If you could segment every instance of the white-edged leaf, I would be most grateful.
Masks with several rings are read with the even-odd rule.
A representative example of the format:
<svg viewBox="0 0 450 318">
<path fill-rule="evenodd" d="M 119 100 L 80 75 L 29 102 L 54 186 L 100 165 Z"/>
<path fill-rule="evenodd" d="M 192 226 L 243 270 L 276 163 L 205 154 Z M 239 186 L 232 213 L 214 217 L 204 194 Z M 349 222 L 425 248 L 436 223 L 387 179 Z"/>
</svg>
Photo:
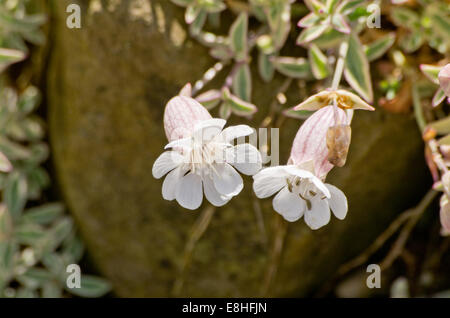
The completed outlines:
<svg viewBox="0 0 450 318">
<path fill-rule="evenodd" d="M 311 71 L 310 66 L 307 60 L 303 58 L 285 57 L 276 57 L 272 59 L 272 62 L 277 71 L 278 71 L 284 75 L 295 78 L 302 79 L 306 79 L 311 77 Z"/>
<path fill-rule="evenodd" d="M 247 13 L 241 13 L 231 26 L 229 35 L 230 39 L 230 44 L 231 48 L 234 53 L 235 58 L 238 62 L 246 60 L 247 56 L 247 43 L 248 21 L 248 17 Z"/>
<path fill-rule="evenodd" d="M 307 28 L 303 30 L 299 36 L 296 41 L 297 45 L 304 45 L 316 39 L 322 35 L 329 27 L 329 25 L 325 24 L 319 24 Z"/>
<path fill-rule="evenodd" d="M 28 187 L 26 177 L 24 174 L 15 171 L 8 175 L 6 183 L 4 195 L 4 199 L 6 203 L 8 210 L 15 219 L 19 217 L 23 210 L 25 206 L 27 199 Z"/>
<path fill-rule="evenodd" d="M 390 33 L 386 35 L 369 44 L 364 46 L 364 49 L 369 62 L 373 61 L 381 57 L 382 56 L 391 48 L 395 41 L 396 36 L 395 33 Z"/>
<path fill-rule="evenodd" d="M 108 293 L 111 289 L 111 285 L 106 280 L 95 276 L 82 274 L 81 277 L 81 288 L 69 288 L 64 284 L 67 291 L 77 296 L 91 298 L 95 298 L 103 296 Z"/>
<path fill-rule="evenodd" d="M 440 71 L 442 68 L 442 66 L 432 65 L 426 64 L 422 64 L 421 63 L 420 68 L 422 72 L 429 80 L 438 85 L 439 85 L 439 80 L 438 75 Z"/>
<path fill-rule="evenodd" d="M 432 106 L 435 107 L 439 105 L 443 102 L 446 97 L 445 93 L 443 89 L 439 88 L 436 92 L 432 100 Z"/>
<path fill-rule="evenodd" d="M 0 72 L 2 72 L 10 65 L 21 61 L 26 58 L 26 54 L 24 52 L 17 50 L 4 48 L 0 48 Z"/>
<path fill-rule="evenodd" d="M 222 96 L 222 94 L 220 90 L 213 89 L 208 91 L 207 91 L 197 96 L 195 99 L 204 106 L 208 110 L 213 108 L 217 106 L 221 100 Z"/>
<path fill-rule="evenodd" d="M 308 52 L 309 62 L 311 66 L 311 70 L 316 79 L 320 80 L 325 78 L 329 76 L 330 72 L 328 64 L 328 59 L 326 55 L 314 44 L 312 44 L 309 49 Z"/>
<path fill-rule="evenodd" d="M 357 35 L 353 34 L 349 37 L 349 44 L 345 62 L 344 75 L 346 80 L 352 88 L 366 100 L 370 103 L 373 101 L 373 93 L 369 62 L 368 63 L 367 57 Z"/>
<path fill-rule="evenodd" d="M 233 94 L 243 100 L 248 102 L 251 100 L 252 86 L 252 80 L 251 75 L 250 68 L 248 64 L 241 64 L 236 70 L 232 80 L 232 88 Z"/>
<path fill-rule="evenodd" d="M 270 59 L 271 59 L 270 55 L 267 55 L 260 51 L 258 57 L 258 70 L 261 77 L 265 82 L 270 82 L 273 78 L 275 70 L 275 69 Z"/>
</svg>

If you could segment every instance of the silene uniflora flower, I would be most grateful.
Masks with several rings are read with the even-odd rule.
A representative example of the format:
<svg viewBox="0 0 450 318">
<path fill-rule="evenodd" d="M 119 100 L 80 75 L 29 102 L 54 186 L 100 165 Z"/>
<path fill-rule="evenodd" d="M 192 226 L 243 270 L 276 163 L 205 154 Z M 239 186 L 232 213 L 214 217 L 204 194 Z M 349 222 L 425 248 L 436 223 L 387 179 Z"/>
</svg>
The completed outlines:
<svg viewBox="0 0 450 318">
<path fill-rule="evenodd" d="M 333 185 L 324 183 L 327 173 L 334 167 L 328 160 L 328 152 L 326 136 L 330 127 L 335 127 L 336 123 L 347 124 L 346 114 L 342 109 L 331 106 L 327 106 L 320 109 L 310 116 L 300 128 L 294 140 L 288 165 L 268 168 L 264 169 L 254 176 L 253 188 L 258 198 L 266 198 L 276 194 L 273 200 L 273 209 L 290 222 L 294 222 L 304 216 L 305 222 L 311 229 L 316 230 L 329 223 L 332 211 L 338 219 L 344 219 L 348 209 L 347 200 L 343 192 Z"/>
<path fill-rule="evenodd" d="M 185 96 L 177 96 L 167 103 L 164 118 L 166 132 L 169 142 L 164 149 L 170 149 L 159 156 L 153 166 L 152 172 L 154 177 L 159 179 L 166 175 L 162 188 L 163 198 L 167 200 L 176 200 L 182 207 L 193 210 L 199 208 L 203 199 L 203 193 L 209 202 L 216 206 L 223 206 L 234 196 L 240 193 L 243 187 L 243 180 L 237 170 L 246 175 L 253 175 L 261 169 L 262 161 L 259 151 L 253 146 L 246 143 L 233 145 L 233 141 L 237 138 L 247 136 L 253 133 L 253 129 L 246 125 L 231 126 L 223 129 L 227 121 L 222 119 L 212 118 L 203 106 L 193 99 Z"/>
</svg>

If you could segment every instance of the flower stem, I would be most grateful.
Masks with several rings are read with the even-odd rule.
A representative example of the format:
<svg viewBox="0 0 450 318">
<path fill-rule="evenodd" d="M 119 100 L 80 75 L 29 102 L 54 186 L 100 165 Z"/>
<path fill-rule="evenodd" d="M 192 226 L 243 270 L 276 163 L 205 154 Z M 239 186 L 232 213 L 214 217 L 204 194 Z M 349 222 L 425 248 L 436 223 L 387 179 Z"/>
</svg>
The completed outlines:
<svg viewBox="0 0 450 318">
<path fill-rule="evenodd" d="M 185 247 L 182 266 L 181 266 L 179 274 L 174 283 L 172 293 L 175 297 L 179 296 L 182 290 L 184 284 L 185 278 L 186 273 L 190 263 L 195 246 L 205 232 L 209 225 L 213 215 L 216 209 L 214 206 L 209 206 L 205 208 L 200 216 L 196 221 L 191 230 L 191 232 Z"/>
<path fill-rule="evenodd" d="M 332 83 L 331 89 L 333 90 L 337 90 L 339 86 L 342 76 L 344 70 L 346 55 L 347 57 L 348 48 L 349 44 L 347 39 L 347 41 L 343 42 L 340 47 L 339 50 L 339 56 L 337 61 Z"/>
</svg>

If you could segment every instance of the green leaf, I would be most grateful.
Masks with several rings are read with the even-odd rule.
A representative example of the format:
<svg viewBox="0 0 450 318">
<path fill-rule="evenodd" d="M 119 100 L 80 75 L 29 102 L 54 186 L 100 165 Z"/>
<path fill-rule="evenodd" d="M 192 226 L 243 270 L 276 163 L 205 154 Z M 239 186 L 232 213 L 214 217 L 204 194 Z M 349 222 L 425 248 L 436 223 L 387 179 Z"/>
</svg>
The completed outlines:
<svg viewBox="0 0 450 318">
<path fill-rule="evenodd" d="M 41 95 L 39 91 L 36 87 L 32 86 L 29 86 L 20 96 L 18 102 L 18 110 L 24 115 L 26 115 L 32 112 L 37 107 L 41 100 Z"/>
<path fill-rule="evenodd" d="M 48 236 L 43 227 L 39 225 L 35 224 L 21 224 L 15 228 L 14 235 L 17 240 L 20 244 L 34 246 L 38 245 Z"/>
<path fill-rule="evenodd" d="M 241 99 L 248 102 L 251 100 L 252 84 L 252 80 L 251 75 L 250 68 L 248 64 L 241 64 L 236 70 L 232 80 L 232 89 L 233 93 Z"/>
<path fill-rule="evenodd" d="M 226 103 L 226 105 L 230 107 L 232 112 L 237 115 L 240 116 L 248 116 L 253 114 L 257 111 L 257 107 L 254 105 L 243 100 L 236 96 L 231 94 L 228 89 L 225 89 L 223 93 L 224 100 Z"/>
<path fill-rule="evenodd" d="M 275 70 L 275 69 L 270 59 L 272 57 L 269 55 L 267 55 L 260 51 L 258 57 L 258 70 L 261 77 L 265 82 L 270 82 L 273 78 Z"/>
<path fill-rule="evenodd" d="M 174 4 L 184 7 L 186 7 L 192 4 L 195 0 L 171 0 Z"/>
<path fill-rule="evenodd" d="M 6 183 L 4 195 L 4 199 L 7 207 L 13 218 L 16 219 L 20 216 L 25 206 L 27 199 L 27 181 L 25 176 L 21 173 L 15 171 L 8 176 Z"/>
<path fill-rule="evenodd" d="M 42 286 L 47 282 L 52 279 L 53 279 L 53 275 L 48 271 L 42 268 L 30 268 L 23 274 L 16 276 L 17 281 L 26 287 L 32 289 L 36 289 Z"/>
<path fill-rule="evenodd" d="M 272 60 L 273 64 L 277 71 L 289 77 L 301 79 L 307 79 L 311 77 L 311 71 L 310 66 L 307 60 L 303 58 L 283 57 L 277 57 Z"/>
<path fill-rule="evenodd" d="M 231 115 L 232 111 L 230 104 L 227 102 L 223 102 L 220 107 L 219 112 L 219 114 L 220 118 L 224 119 L 228 119 Z"/>
<path fill-rule="evenodd" d="M 0 136 L 0 152 L 1 152 L 6 155 L 9 160 L 22 160 L 28 158 L 31 154 L 29 150 L 23 146 L 17 143 L 13 142 L 9 140 L 3 136 Z"/>
<path fill-rule="evenodd" d="M 311 27 L 316 24 L 321 20 L 319 16 L 313 12 L 311 12 L 300 20 L 297 25 L 302 28 L 307 28 Z"/>
<path fill-rule="evenodd" d="M 343 0 L 339 5 L 336 11 L 344 15 L 347 15 L 355 11 L 355 9 L 363 5 L 366 0 Z"/>
<path fill-rule="evenodd" d="M 425 38 L 422 32 L 411 32 L 400 38 L 400 45 L 406 52 L 407 53 L 412 53 L 419 49 L 423 44 L 425 42 Z"/>
<path fill-rule="evenodd" d="M 375 60 L 381 57 L 382 56 L 391 48 L 395 41 L 395 33 L 390 33 L 386 35 L 369 44 L 364 46 L 365 53 L 369 61 L 370 62 Z"/>
<path fill-rule="evenodd" d="M 327 24 L 320 24 L 304 29 L 299 36 L 296 41 L 297 45 L 304 45 L 311 42 L 316 39 L 320 37 L 329 27 L 329 25 Z"/>
<path fill-rule="evenodd" d="M 336 7 L 340 0 L 327 0 L 326 3 L 326 12 L 330 13 L 335 12 L 333 11 L 337 8 Z"/>
<path fill-rule="evenodd" d="M 283 47 L 288 35 L 291 28 L 291 5 L 289 1 L 271 1 L 268 11 L 268 20 L 274 47 L 276 51 L 277 50 Z"/>
<path fill-rule="evenodd" d="M 10 172 L 13 168 L 12 164 L 10 162 L 6 156 L 4 154 L 0 152 L 0 171 L 3 172 Z"/>
<path fill-rule="evenodd" d="M 344 74 L 347 81 L 351 87 L 367 101 L 370 103 L 373 101 L 373 94 L 371 78 L 370 73 L 370 69 L 366 54 L 365 54 L 362 46 L 356 34 L 352 34 L 349 38 L 349 44 L 345 62 Z"/>
<path fill-rule="evenodd" d="M 41 224 L 48 224 L 53 222 L 57 218 L 63 214 L 64 210 L 64 206 L 60 203 L 50 203 L 46 204 L 26 210 L 22 218 L 22 221 L 25 222 Z"/>
<path fill-rule="evenodd" d="M 436 92 L 433 98 L 432 102 L 432 106 L 435 107 L 439 105 L 444 101 L 446 97 L 445 93 L 443 89 L 439 88 Z"/>
<path fill-rule="evenodd" d="M 350 34 L 351 30 L 349 25 L 345 19 L 343 15 L 339 14 L 334 14 L 332 17 L 331 22 L 334 28 L 338 31 L 345 34 Z"/>
<path fill-rule="evenodd" d="M 188 25 L 189 24 L 193 23 L 202 11 L 203 11 L 201 7 L 193 4 L 188 6 L 185 12 L 185 21 Z"/>
<path fill-rule="evenodd" d="M 65 257 L 66 258 L 67 258 L 70 263 L 78 263 L 81 259 L 83 255 L 84 251 L 84 246 L 80 238 L 74 233 L 72 233 L 63 243 L 63 245 L 62 250 Z"/>
<path fill-rule="evenodd" d="M 315 112 L 314 111 L 300 110 L 295 110 L 292 108 L 283 111 L 284 116 L 292 118 L 305 120 L 306 119 L 311 115 Z"/>
<path fill-rule="evenodd" d="M 426 64 L 422 64 L 421 63 L 420 68 L 422 72 L 429 80 L 438 85 L 439 85 L 439 80 L 438 75 L 440 71 L 442 68 L 442 66 L 432 65 Z"/>
<path fill-rule="evenodd" d="M 195 98 L 198 102 L 202 104 L 205 108 L 209 110 L 215 107 L 220 103 L 222 96 L 222 95 L 221 91 L 213 89 L 199 95 Z"/>
<path fill-rule="evenodd" d="M 437 121 L 435 121 L 429 124 L 429 127 L 434 128 L 432 129 L 436 130 L 437 134 L 441 135 L 445 135 L 450 133 L 450 116 L 446 117 Z"/>
<path fill-rule="evenodd" d="M 213 14 L 214 13 L 218 13 L 226 9 L 226 5 L 222 2 L 220 0 L 210 1 L 203 1 L 199 2 L 199 5 L 205 10 L 209 13 Z"/>
<path fill-rule="evenodd" d="M 60 220 L 51 228 L 50 233 L 52 239 L 47 246 L 47 251 L 51 250 L 52 251 L 59 247 L 64 240 L 72 233 L 73 227 L 73 223 L 72 219 L 68 217 L 65 217 Z"/>
<path fill-rule="evenodd" d="M 70 289 L 65 287 L 67 291 L 77 296 L 91 298 L 101 297 L 108 293 L 111 289 L 110 283 L 103 279 L 95 276 L 87 275 L 81 275 L 81 288 L 74 288 Z"/>
<path fill-rule="evenodd" d="M 344 41 L 346 38 L 348 36 L 332 28 L 330 28 L 324 32 L 320 37 L 316 39 L 311 42 L 312 44 L 316 44 L 319 48 L 325 50 L 334 48 Z"/>
<path fill-rule="evenodd" d="M 195 37 L 195 36 L 199 35 L 203 28 L 205 24 L 207 17 L 208 13 L 204 10 L 201 10 L 197 15 L 189 27 L 190 34 Z"/>
<path fill-rule="evenodd" d="M 26 55 L 26 54 L 21 51 L 12 49 L 0 48 L 0 72 L 3 72 L 6 68 L 12 64 L 19 62 L 25 59 Z"/>
<path fill-rule="evenodd" d="M 232 25 L 230 29 L 230 35 L 229 33 L 231 49 L 234 53 L 235 61 L 239 62 L 243 61 L 247 59 L 247 43 L 248 21 L 248 17 L 247 13 L 241 13 L 236 20 Z"/>
<path fill-rule="evenodd" d="M 328 64 L 328 59 L 326 55 L 322 53 L 318 47 L 316 45 L 312 44 L 309 49 L 308 52 L 309 62 L 311 66 L 311 70 L 316 79 L 321 80 L 329 76 L 330 72 Z"/>
<path fill-rule="evenodd" d="M 391 11 L 391 18 L 394 23 L 398 26 L 401 27 L 406 27 L 410 29 L 415 29 L 419 27 L 420 27 L 420 18 L 418 14 L 412 10 L 404 7 L 394 7 Z"/>
</svg>

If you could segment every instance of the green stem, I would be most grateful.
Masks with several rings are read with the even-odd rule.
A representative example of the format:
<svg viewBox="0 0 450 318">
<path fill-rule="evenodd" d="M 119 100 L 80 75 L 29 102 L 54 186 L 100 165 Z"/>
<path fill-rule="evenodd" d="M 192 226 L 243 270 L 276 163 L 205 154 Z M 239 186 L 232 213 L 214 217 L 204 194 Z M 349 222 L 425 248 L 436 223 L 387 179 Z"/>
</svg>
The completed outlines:
<svg viewBox="0 0 450 318">
<path fill-rule="evenodd" d="M 412 89 L 412 93 L 414 112 L 416 120 L 416 121 L 422 133 L 423 133 L 426 127 L 426 121 L 423 114 L 421 99 L 417 86 L 417 84 L 413 84 Z"/>
</svg>

